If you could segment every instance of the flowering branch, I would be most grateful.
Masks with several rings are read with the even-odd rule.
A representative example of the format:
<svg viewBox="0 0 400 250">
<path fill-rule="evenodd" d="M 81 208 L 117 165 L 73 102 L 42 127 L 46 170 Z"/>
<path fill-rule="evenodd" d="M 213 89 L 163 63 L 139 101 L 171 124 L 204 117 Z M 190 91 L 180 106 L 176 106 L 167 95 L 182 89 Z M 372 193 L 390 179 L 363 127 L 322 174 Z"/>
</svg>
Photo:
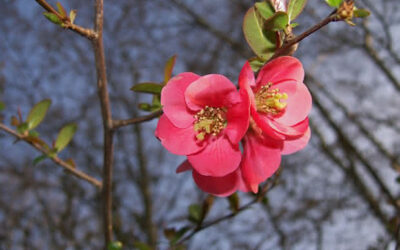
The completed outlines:
<svg viewBox="0 0 400 250">
<path fill-rule="evenodd" d="M 96 179 L 79 170 L 57 156 L 50 156 L 50 152 L 44 148 L 40 145 L 36 143 L 26 139 L 26 137 L 11 129 L 5 125 L 1 123 L 0 124 L 0 130 L 2 130 L 9 134 L 15 136 L 18 140 L 22 140 L 29 144 L 36 149 L 49 157 L 52 161 L 66 170 L 70 173 L 77 177 L 86 181 L 100 189 L 102 188 L 102 183 Z"/>
</svg>

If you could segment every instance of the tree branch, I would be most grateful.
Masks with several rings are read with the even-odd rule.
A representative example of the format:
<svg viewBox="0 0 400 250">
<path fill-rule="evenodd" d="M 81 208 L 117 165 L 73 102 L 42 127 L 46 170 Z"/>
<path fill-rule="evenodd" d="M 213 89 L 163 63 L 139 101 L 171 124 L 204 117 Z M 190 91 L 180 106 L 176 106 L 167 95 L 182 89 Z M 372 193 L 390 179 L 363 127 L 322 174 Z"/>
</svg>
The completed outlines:
<svg viewBox="0 0 400 250">
<path fill-rule="evenodd" d="M 70 17 L 62 17 L 51 5 L 46 2 L 46 0 L 35 0 L 38 4 L 42 6 L 45 10 L 57 16 L 62 22 L 62 27 L 68 29 L 69 29 L 89 39 L 90 40 L 96 39 L 97 38 L 97 34 L 94 30 L 85 28 L 78 25 L 73 24 L 69 18 Z"/>
<path fill-rule="evenodd" d="M 267 180 L 267 183 L 263 186 L 261 190 L 252 201 L 249 202 L 241 207 L 235 212 L 233 212 L 221 217 L 204 224 L 199 226 L 197 226 L 188 234 L 175 243 L 175 245 L 179 245 L 193 237 L 196 234 L 201 231 L 219 223 L 232 218 L 251 207 L 254 204 L 262 200 L 263 197 L 277 184 L 280 172 L 279 172 L 275 174 L 275 176 Z"/>
<path fill-rule="evenodd" d="M 139 117 L 123 120 L 113 120 L 113 124 L 112 127 L 114 130 L 119 128 L 122 127 L 134 124 L 141 123 L 147 121 L 149 121 L 160 116 L 163 112 L 164 111 L 160 110 L 141 117 Z"/>
<path fill-rule="evenodd" d="M 73 175 L 88 182 L 93 185 L 100 189 L 102 188 L 102 183 L 96 179 L 79 170 L 75 167 L 72 166 L 57 156 L 49 156 L 50 159 L 55 163 L 63 168 Z M 2 130 L 11 135 L 12 135 L 18 139 L 24 141 L 42 153 L 46 155 L 49 155 L 49 152 L 44 148 L 38 144 L 30 141 L 26 140 L 26 137 L 9 128 L 5 125 L 1 123 L 0 124 L 0 130 Z"/>
<path fill-rule="evenodd" d="M 97 82 L 98 94 L 100 102 L 103 123 L 104 143 L 103 182 L 102 198 L 103 200 L 103 217 L 105 240 L 105 249 L 113 239 L 112 218 L 112 184 L 113 162 L 114 147 L 113 146 L 113 131 L 112 127 L 113 123 L 108 90 L 107 83 L 106 67 L 104 50 L 103 39 L 103 20 L 104 16 L 103 11 L 103 0 L 96 0 L 95 7 L 95 32 L 97 33 L 97 37 L 93 41 L 93 48 L 95 57 L 97 77 Z"/>
</svg>

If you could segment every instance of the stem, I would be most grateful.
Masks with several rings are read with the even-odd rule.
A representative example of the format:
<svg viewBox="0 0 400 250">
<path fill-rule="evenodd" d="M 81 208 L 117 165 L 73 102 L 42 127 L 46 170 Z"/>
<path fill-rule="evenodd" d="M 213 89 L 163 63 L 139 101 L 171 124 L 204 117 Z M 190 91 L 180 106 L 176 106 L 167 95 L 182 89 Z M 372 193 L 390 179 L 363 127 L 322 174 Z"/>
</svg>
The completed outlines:
<svg viewBox="0 0 400 250">
<path fill-rule="evenodd" d="M 173 245 L 177 246 L 188 240 L 196 234 L 201 231 L 216 224 L 234 217 L 238 214 L 246 210 L 252 206 L 254 204 L 262 200 L 263 197 L 277 184 L 280 172 L 277 172 L 273 178 L 269 179 L 262 189 L 253 200 L 244 205 L 237 210 L 238 211 L 233 212 L 202 225 L 197 226 L 188 234 Z"/>
<path fill-rule="evenodd" d="M 93 41 L 93 46 L 95 57 L 97 76 L 97 83 L 98 93 L 100 101 L 104 132 L 104 151 L 103 174 L 103 188 L 102 192 L 103 204 L 103 211 L 105 242 L 105 249 L 113 239 L 112 222 L 112 183 L 113 161 L 113 154 L 114 150 L 113 143 L 113 135 L 112 124 L 113 124 L 107 85 L 106 67 L 104 50 L 103 39 L 103 0 L 96 0 L 95 9 L 95 32 L 97 33 L 97 37 Z"/>
<path fill-rule="evenodd" d="M 102 188 L 102 183 L 96 179 L 79 170 L 75 167 L 73 167 L 69 164 L 61 159 L 57 156 L 52 156 L 54 157 L 49 157 L 52 161 L 66 170 L 73 175 L 90 183 L 100 189 Z M 17 139 L 22 140 L 29 144 L 36 149 L 46 155 L 50 154 L 49 153 L 48 151 L 38 144 L 27 140 L 24 136 L 9 128 L 5 125 L 1 123 L 0 124 L 0 129 L 12 135 L 17 138 Z"/>
<path fill-rule="evenodd" d="M 56 10 L 49 4 L 44 0 L 35 0 L 38 4 L 42 6 L 45 10 L 57 16 L 62 22 L 61 26 L 64 28 L 69 29 L 89 39 L 89 40 L 93 40 L 97 38 L 97 36 L 96 32 L 91 29 L 88 29 L 72 23 L 68 16 L 66 17 L 62 17 L 58 11 Z"/>
<path fill-rule="evenodd" d="M 147 121 L 149 121 L 159 116 L 163 113 L 162 110 L 159 110 L 147 115 L 140 117 L 133 118 L 125 120 L 113 120 L 113 125 L 112 127 L 114 130 L 119 128 L 122 127 L 134 124 L 141 123 Z"/>
<path fill-rule="evenodd" d="M 338 21 L 338 19 L 336 15 L 336 9 L 335 11 L 325 18 L 301 34 L 292 39 L 285 41 L 281 48 L 277 49 L 274 55 L 270 60 L 286 54 L 284 53 L 292 48 L 291 47 L 298 43 L 313 33 L 317 31 L 331 22 Z"/>
</svg>

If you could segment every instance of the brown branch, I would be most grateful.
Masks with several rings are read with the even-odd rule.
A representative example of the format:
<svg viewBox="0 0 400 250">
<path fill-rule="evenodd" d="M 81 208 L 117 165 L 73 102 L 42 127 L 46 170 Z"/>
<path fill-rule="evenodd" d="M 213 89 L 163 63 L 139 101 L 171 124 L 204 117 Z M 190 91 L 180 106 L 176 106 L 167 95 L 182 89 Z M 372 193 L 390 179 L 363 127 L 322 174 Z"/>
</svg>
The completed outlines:
<svg viewBox="0 0 400 250">
<path fill-rule="evenodd" d="M 95 7 L 95 32 L 97 33 L 97 37 L 93 41 L 93 46 L 95 58 L 97 77 L 97 86 L 101 109 L 103 123 L 104 143 L 103 182 L 102 198 L 103 200 L 103 211 L 105 242 L 105 249 L 113 239 L 112 218 L 112 184 L 113 162 L 114 147 L 113 146 L 113 131 L 112 126 L 113 124 L 111 110 L 107 82 L 106 67 L 103 40 L 103 20 L 104 16 L 103 9 L 104 11 L 103 0 L 96 0 Z"/>
<path fill-rule="evenodd" d="M 119 128 L 122 127 L 134 124 L 141 123 L 147 121 L 149 121 L 160 116 L 163 113 L 162 110 L 159 110 L 147 115 L 140 117 L 133 118 L 124 120 L 113 120 L 113 124 L 112 127 L 114 130 Z"/>
<path fill-rule="evenodd" d="M 96 39 L 97 38 L 97 34 L 94 30 L 85 28 L 78 25 L 73 24 L 67 15 L 67 17 L 62 17 L 58 11 L 53 8 L 50 4 L 45 1 L 47 0 L 34 0 L 47 11 L 55 15 L 61 20 L 62 24 L 61 26 L 66 29 L 69 29 L 89 39 L 90 40 Z"/>
<path fill-rule="evenodd" d="M 72 166 L 58 157 L 59 156 L 49 156 L 49 160 L 50 159 L 55 163 L 60 166 L 73 175 L 90 183 L 100 189 L 102 188 L 102 183 L 96 179 L 79 170 L 75 167 Z M 50 152 L 44 148 L 40 145 L 36 143 L 26 140 L 26 137 L 9 128 L 5 125 L 1 123 L 0 124 L 0 129 L 11 135 L 12 135 L 18 139 L 23 141 L 29 144 L 36 149 L 42 153 L 48 156 Z"/>
<path fill-rule="evenodd" d="M 292 47 L 294 46 L 307 37 L 317 31 L 331 22 L 337 21 L 341 20 L 337 18 L 336 11 L 332 13 L 324 19 L 299 35 L 295 37 L 292 39 L 288 40 L 283 43 L 282 47 L 276 50 L 273 56 L 270 60 L 271 60 L 280 56 L 286 55 L 288 51 L 292 51 Z"/>
<path fill-rule="evenodd" d="M 193 237 L 196 234 L 201 231 L 219 223 L 232 218 L 251 207 L 254 204 L 261 201 L 264 196 L 277 184 L 280 172 L 277 172 L 274 177 L 271 178 L 267 180 L 267 181 L 260 191 L 253 200 L 242 206 L 236 211 L 228 214 L 206 223 L 202 225 L 197 226 L 190 231 L 190 233 L 185 236 L 175 243 L 174 245 L 179 245 Z"/>
</svg>

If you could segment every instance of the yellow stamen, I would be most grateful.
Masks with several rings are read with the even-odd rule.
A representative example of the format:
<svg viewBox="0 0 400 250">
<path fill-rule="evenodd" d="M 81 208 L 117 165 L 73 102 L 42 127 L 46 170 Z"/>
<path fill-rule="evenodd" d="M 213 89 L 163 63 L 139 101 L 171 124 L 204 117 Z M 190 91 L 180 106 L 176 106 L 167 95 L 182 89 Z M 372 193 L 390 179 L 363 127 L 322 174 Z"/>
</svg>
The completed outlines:
<svg viewBox="0 0 400 250">
<path fill-rule="evenodd" d="M 194 125 L 194 129 L 197 133 L 196 138 L 201 141 L 204 140 L 206 135 L 211 134 L 216 137 L 227 125 L 226 114 L 226 108 L 215 108 L 207 106 L 201 110 L 194 116 L 195 120 Z"/>
<path fill-rule="evenodd" d="M 255 95 L 255 99 L 256 103 L 257 111 L 262 112 L 273 115 L 277 115 L 283 111 L 286 108 L 287 104 L 286 102 L 282 102 L 280 101 L 288 99 L 288 95 L 285 93 L 279 93 L 279 89 L 269 89 L 272 85 L 272 83 L 268 83 L 262 87 L 261 88 Z"/>
</svg>

